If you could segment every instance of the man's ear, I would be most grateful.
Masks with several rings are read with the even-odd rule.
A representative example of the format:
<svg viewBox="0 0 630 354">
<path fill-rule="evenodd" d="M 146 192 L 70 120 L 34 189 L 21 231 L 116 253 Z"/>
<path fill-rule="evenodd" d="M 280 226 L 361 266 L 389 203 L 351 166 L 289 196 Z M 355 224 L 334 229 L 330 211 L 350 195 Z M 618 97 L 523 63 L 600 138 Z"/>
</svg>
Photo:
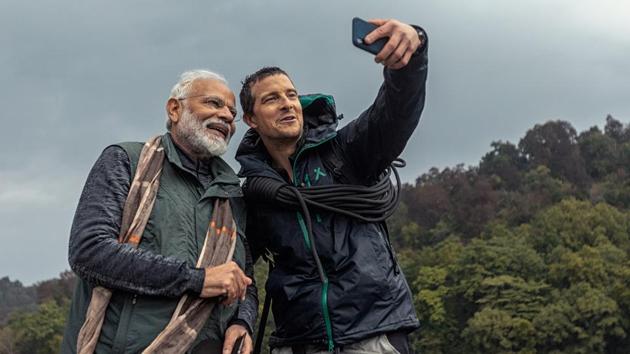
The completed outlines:
<svg viewBox="0 0 630 354">
<path fill-rule="evenodd" d="M 166 104 L 166 109 L 167 115 L 171 121 L 173 123 L 177 123 L 181 117 L 181 108 L 183 108 L 181 103 L 178 99 L 174 98 L 169 98 Z"/>
<path fill-rule="evenodd" d="M 258 125 L 256 122 L 257 118 L 253 115 L 248 114 L 244 114 L 243 117 L 244 122 L 250 127 L 255 129 L 259 126 Z"/>
</svg>

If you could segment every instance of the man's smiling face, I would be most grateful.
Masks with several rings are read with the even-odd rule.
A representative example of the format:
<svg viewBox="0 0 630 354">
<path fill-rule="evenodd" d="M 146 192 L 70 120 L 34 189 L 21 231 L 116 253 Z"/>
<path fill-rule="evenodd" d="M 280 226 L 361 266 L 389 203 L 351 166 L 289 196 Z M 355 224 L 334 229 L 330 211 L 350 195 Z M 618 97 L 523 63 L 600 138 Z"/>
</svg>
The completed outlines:
<svg viewBox="0 0 630 354">
<path fill-rule="evenodd" d="M 236 115 L 235 106 L 235 97 L 231 90 L 221 81 L 209 79 L 200 79 L 193 82 L 185 97 L 174 99 L 181 104 L 172 118 L 172 127 L 171 131 L 176 142 L 198 158 L 205 158 L 222 155 L 227 149 L 227 145 L 235 130 L 234 119 Z"/>
<path fill-rule="evenodd" d="M 294 141 L 297 142 L 302 134 L 303 120 L 302 110 L 297 91 L 289 78 L 286 75 L 280 74 L 269 76 L 253 84 L 251 91 L 254 100 L 253 113 L 245 117 L 249 125 L 257 131 L 262 136 L 270 140 Z"/>
</svg>

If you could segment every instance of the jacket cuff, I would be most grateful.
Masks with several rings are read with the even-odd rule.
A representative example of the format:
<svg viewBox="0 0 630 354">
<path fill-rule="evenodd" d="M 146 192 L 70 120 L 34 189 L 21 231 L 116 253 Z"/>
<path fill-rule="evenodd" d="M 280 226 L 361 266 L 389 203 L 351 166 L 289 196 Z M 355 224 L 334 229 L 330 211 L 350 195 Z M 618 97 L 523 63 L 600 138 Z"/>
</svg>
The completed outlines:
<svg viewBox="0 0 630 354">
<path fill-rule="evenodd" d="M 236 318 L 235 318 L 228 322 L 228 327 L 232 326 L 233 325 L 240 325 L 244 327 L 247 331 L 249 334 L 249 335 L 253 337 L 253 329 L 250 324 L 246 321 L 242 319 Z"/>
<path fill-rule="evenodd" d="M 198 296 L 201 295 L 205 278 L 205 270 L 202 268 L 193 268 L 190 272 L 190 285 L 189 290 Z"/>
<path fill-rule="evenodd" d="M 422 27 L 415 25 L 411 25 L 417 32 L 419 37 L 421 41 L 421 44 L 417 49 L 412 56 L 415 56 L 420 54 L 425 53 L 428 47 L 428 36 L 426 32 Z"/>
</svg>

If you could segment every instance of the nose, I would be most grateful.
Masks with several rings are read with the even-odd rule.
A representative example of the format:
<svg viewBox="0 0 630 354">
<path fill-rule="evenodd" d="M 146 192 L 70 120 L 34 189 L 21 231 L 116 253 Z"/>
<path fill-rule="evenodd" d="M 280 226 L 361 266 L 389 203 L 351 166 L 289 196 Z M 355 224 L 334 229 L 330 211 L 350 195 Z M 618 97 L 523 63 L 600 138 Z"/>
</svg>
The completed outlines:
<svg viewBox="0 0 630 354">
<path fill-rule="evenodd" d="M 293 108 L 294 108 L 294 102 L 286 95 L 282 95 L 281 98 L 281 108 L 284 110 L 289 110 Z"/>
<path fill-rule="evenodd" d="M 218 117 L 227 123 L 230 124 L 234 121 L 236 117 L 235 118 L 228 106 L 224 106 L 219 110 Z"/>
</svg>

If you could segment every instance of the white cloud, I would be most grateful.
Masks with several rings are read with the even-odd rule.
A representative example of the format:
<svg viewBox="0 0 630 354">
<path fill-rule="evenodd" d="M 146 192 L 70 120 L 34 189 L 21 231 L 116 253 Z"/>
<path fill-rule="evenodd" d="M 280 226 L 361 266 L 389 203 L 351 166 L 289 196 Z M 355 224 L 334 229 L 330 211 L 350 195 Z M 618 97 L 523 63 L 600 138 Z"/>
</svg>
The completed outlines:
<svg viewBox="0 0 630 354">
<path fill-rule="evenodd" d="M 572 1 L 567 8 L 568 15 L 573 24 L 577 28 L 581 28 L 592 31 L 601 36 L 625 42 L 630 44 L 630 1 L 622 0 L 582 1 Z"/>
</svg>

